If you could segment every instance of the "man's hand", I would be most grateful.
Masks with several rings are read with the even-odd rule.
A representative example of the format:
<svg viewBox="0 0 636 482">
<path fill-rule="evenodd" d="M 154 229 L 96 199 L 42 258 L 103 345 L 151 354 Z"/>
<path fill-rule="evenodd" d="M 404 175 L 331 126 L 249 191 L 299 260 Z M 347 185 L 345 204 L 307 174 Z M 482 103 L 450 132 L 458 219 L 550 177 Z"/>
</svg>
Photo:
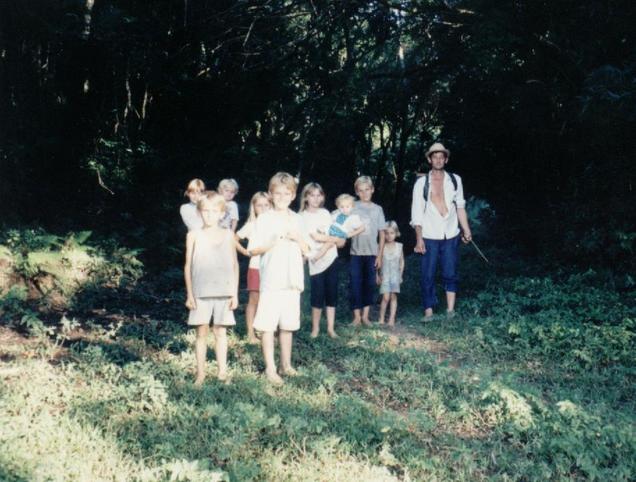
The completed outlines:
<svg viewBox="0 0 636 482">
<path fill-rule="evenodd" d="M 426 253 L 426 249 L 425 244 L 423 238 L 418 238 L 416 244 L 414 248 L 414 253 L 424 254 Z"/>
<path fill-rule="evenodd" d="M 470 230 L 464 230 L 462 236 L 462 241 L 466 244 L 470 243 L 472 239 L 472 234 Z"/>
</svg>

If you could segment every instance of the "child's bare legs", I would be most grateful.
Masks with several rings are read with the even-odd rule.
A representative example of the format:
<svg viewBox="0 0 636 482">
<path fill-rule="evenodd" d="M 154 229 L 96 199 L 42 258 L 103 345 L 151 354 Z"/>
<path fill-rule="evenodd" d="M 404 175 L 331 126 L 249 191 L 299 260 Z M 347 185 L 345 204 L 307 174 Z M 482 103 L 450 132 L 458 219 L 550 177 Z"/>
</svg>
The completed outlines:
<svg viewBox="0 0 636 482">
<path fill-rule="evenodd" d="M 327 327 L 327 331 L 328 335 L 332 338 L 337 338 L 337 334 L 335 332 L 335 306 L 327 306 L 326 309 Z"/>
<path fill-rule="evenodd" d="M 391 298 L 391 294 L 389 293 L 384 293 L 382 296 L 382 301 L 381 299 L 379 318 L 379 324 L 384 324 L 385 320 L 385 316 L 387 307 Z"/>
<path fill-rule="evenodd" d="M 454 292 L 447 291 L 446 293 L 447 307 L 447 312 L 452 313 L 454 312 L 454 308 L 456 300 L 456 293 Z"/>
<path fill-rule="evenodd" d="M 259 291 L 249 291 L 249 295 L 248 302 L 245 312 L 246 312 L 246 322 L 248 342 L 251 343 L 258 343 L 258 340 L 255 334 L 253 326 L 255 316 L 258 304 L 259 298 Z"/>
<path fill-rule="evenodd" d="M 213 326 L 213 332 L 215 339 L 215 352 L 218 370 L 217 379 L 224 381 L 227 377 L 227 355 L 228 345 L 226 328 L 223 326 Z"/>
<path fill-rule="evenodd" d="M 361 310 L 359 309 L 354 309 L 353 312 L 353 318 L 352 325 L 357 326 L 359 326 L 361 323 Z"/>
<path fill-rule="evenodd" d="M 205 368 L 207 349 L 207 340 L 209 329 L 208 325 L 199 325 L 196 329 L 195 351 L 196 365 L 196 374 L 195 385 L 200 386 L 203 382 L 205 378 Z"/>
<path fill-rule="evenodd" d="M 296 370 L 292 367 L 291 360 L 292 346 L 293 336 L 293 332 L 280 329 L 279 332 L 280 357 L 281 367 L 281 373 L 285 375 L 296 375 Z"/>
<path fill-rule="evenodd" d="M 352 325 L 359 326 L 361 323 L 367 326 L 371 326 L 371 321 L 370 323 L 369 316 L 370 306 L 366 306 L 361 309 L 353 309 L 353 318 Z"/>
<path fill-rule="evenodd" d="M 389 317 L 388 326 L 392 327 L 395 325 L 397 308 L 397 293 L 390 293 L 390 313 Z M 383 297 L 383 301 L 384 303 L 384 299 Z"/>
<path fill-rule="evenodd" d="M 268 380 L 274 384 L 279 385 L 283 383 L 282 378 L 277 373 L 274 357 L 274 332 L 268 331 L 261 334 L 262 351 L 265 363 L 265 374 Z"/>
<path fill-rule="evenodd" d="M 311 338 L 315 338 L 318 336 L 320 329 L 320 322 L 322 313 L 322 309 L 320 308 L 316 308 L 312 307 L 312 326 L 311 335 L 310 333 Z"/>
<path fill-rule="evenodd" d="M 371 326 L 371 323 L 369 319 L 370 306 L 364 306 L 362 310 L 362 323 L 367 326 Z"/>
</svg>

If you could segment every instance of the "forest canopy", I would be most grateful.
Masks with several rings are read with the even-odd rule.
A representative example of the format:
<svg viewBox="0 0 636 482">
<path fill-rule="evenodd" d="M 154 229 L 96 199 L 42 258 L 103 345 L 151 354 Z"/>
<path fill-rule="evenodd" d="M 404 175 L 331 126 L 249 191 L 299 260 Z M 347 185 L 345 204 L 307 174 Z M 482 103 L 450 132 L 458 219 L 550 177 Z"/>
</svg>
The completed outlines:
<svg viewBox="0 0 636 482">
<path fill-rule="evenodd" d="M 105 229 L 129 234 L 132 228 L 181 236 L 176 210 L 188 179 L 201 176 L 212 188 L 224 176 L 238 179 L 242 206 L 273 172 L 283 169 L 326 186 L 329 202 L 340 192 L 351 192 L 353 178 L 363 172 L 376 181 L 376 197 L 390 217 L 407 224 L 410 193 L 416 174 L 426 169 L 424 153 L 432 141 L 441 140 L 452 150 L 449 169 L 464 177 L 467 194 L 488 201 L 509 236 L 528 248 L 577 259 L 605 251 L 620 261 L 631 259 L 634 245 L 634 166 L 636 114 L 636 5 L 629 0 L 553 1 L 518 0 L 376 1 L 155 1 L 34 0 L 0 3 L 0 214 L 6 224 L 34 223 L 58 229 Z"/>
</svg>

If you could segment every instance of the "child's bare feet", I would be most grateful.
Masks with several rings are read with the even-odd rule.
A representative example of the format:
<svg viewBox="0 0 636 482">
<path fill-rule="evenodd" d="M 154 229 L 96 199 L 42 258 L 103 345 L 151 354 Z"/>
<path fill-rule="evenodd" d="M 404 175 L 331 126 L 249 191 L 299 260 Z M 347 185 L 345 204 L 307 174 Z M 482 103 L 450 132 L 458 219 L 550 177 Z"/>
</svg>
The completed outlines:
<svg viewBox="0 0 636 482">
<path fill-rule="evenodd" d="M 393 328 L 395 327 L 395 320 L 389 320 L 388 325 L 388 327 Z"/>
<path fill-rule="evenodd" d="M 352 325 L 357 327 L 361 325 L 361 319 L 357 317 L 353 317 L 355 318 L 352 321 Z"/>
<path fill-rule="evenodd" d="M 281 367 L 280 371 L 283 375 L 292 377 L 297 375 L 298 374 L 297 370 L 290 366 L 288 367 L 284 367 L 286 368 Z"/>
<path fill-rule="evenodd" d="M 227 370 L 223 370 L 225 371 L 219 371 L 217 375 L 217 379 L 221 382 L 224 382 L 229 381 L 229 376 Z"/>
<path fill-rule="evenodd" d="M 205 375 L 197 375 L 195 379 L 194 384 L 195 387 L 201 387 L 205 379 Z"/>
<path fill-rule="evenodd" d="M 266 371 L 265 374 L 266 378 L 272 385 L 276 386 L 280 386 L 284 384 L 284 382 L 282 378 L 275 372 L 270 372 Z"/>
<path fill-rule="evenodd" d="M 319 332 L 317 331 L 312 331 L 310 335 L 311 338 L 314 339 L 312 338 L 317 338 L 319 334 Z"/>
<path fill-rule="evenodd" d="M 338 335 L 334 332 L 336 331 L 328 331 L 328 336 L 332 338 L 333 339 L 338 338 Z"/>
<path fill-rule="evenodd" d="M 362 323 L 366 326 L 368 327 L 372 326 L 372 324 L 370 320 L 366 319 L 362 319 Z"/>
<path fill-rule="evenodd" d="M 381 318 L 378 322 L 379 325 L 384 325 L 385 323 L 384 319 Z"/>
</svg>

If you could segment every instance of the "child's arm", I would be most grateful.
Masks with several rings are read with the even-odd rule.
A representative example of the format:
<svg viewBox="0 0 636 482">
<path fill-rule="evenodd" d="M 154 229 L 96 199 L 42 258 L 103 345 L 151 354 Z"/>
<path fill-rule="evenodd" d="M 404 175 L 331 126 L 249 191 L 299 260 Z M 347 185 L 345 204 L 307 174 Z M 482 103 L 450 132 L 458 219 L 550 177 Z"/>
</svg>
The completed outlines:
<svg viewBox="0 0 636 482">
<path fill-rule="evenodd" d="M 378 254 L 376 257 L 375 263 L 375 267 L 379 270 L 382 266 L 382 260 L 385 241 L 385 234 L 384 230 L 379 230 L 379 245 Z"/>
<path fill-rule="evenodd" d="M 303 255 L 307 255 L 310 251 L 310 247 L 301 234 L 298 232 L 289 231 L 286 238 L 299 244 L 301 251 Z"/>
<path fill-rule="evenodd" d="M 403 245 L 401 245 L 400 248 L 400 282 L 404 281 L 403 280 L 403 274 L 405 266 L 404 254 L 403 249 Z"/>
<path fill-rule="evenodd" d="M 242 255 L 247 256 L 249 257 L 250 255 L 247 249 L 241 245 L 240 240 L 241 242 L 241 239 L 238 234 L 235 234 L 234 237 L 236 250 L 242 254 Z"/>
<path fill-rule="evenodd" d="M 232 255 L 233 259 L 232 262 L 233 266 L 234 282 L 233 293 L 235 293 L 231 298 L 230 305 L 230 309 L 233 310 L 238 307 L 238 295 L 239 279 L 240 275 L 238 262 L 237 255 L 237 250 L 234 250 Z"/>
<path fill-rule="evenodd" d="M 186 290 L 187 299 L 186 300 L 186 307 L 190 310 L 196 309 L 196 304 L 192 289 L 192 279 L 191 270 L 194 242 L 195 232 L 188 232 L 186 239 L 186 255 L 184 267 L 184 275 Z"/>
<path fill-rule="evenodd" d="M 330 236 L 325 234 L 314 232 L 316 233 L 310 233 L 310 237 L 314 240 L 318 242 L 333 243 L 339 248 L 341 248 L 345 245 L 346 241 L 345 239 L 334 236 Z"/>
<path fill-rule="evenodd" d="M 238 221 L 237 219 L 231 219 L 231 228 L 232 232 L 236 232 Z"/>
<path fill-rule="evenodd" d="M 351 238 L 360 234 L 365 231 L 365 229 L 364 225 L 362 225 L 357 228 L 353 229 L 347 236 L 349 238 Z"/>
</svg>

